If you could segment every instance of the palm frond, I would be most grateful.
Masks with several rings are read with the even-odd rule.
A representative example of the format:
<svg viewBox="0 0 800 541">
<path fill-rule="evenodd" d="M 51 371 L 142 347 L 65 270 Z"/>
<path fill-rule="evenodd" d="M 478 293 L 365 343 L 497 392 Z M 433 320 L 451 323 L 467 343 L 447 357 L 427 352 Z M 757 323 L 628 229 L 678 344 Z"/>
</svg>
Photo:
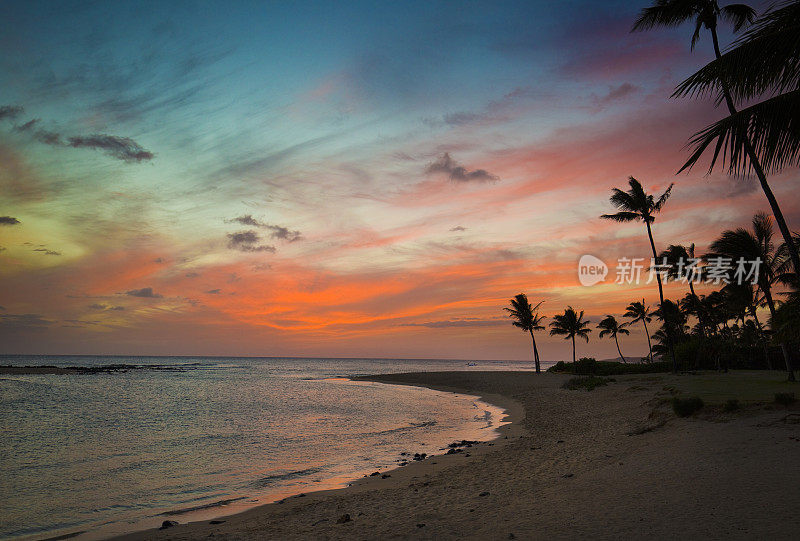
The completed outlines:
<svg viewBox="0 0 800 541">
<path fill-rule="evenodd" d="M 715 96 L 718 104 L 723 100 L 723 83 L 736 103 L 746 101 L 765 94 L 779 94 L 800 87 L 800 2 L 795 1 L 782 3 L 766 13 L 719 59 L 713 61 L 679 84 L 673 94 L 673 98 L 686 96 L 700 98 Z"/>
<path fill-rule="evenodd" d="M 695 24 L 695 28 L 691 38 L 690 46 L 690 50 L 694 50 L 696 44 L 699 40 L 703 25 L 703 19 L 698 18 Z"/>
<path fill-rule="evenodd" d="M 669 187 L 665 191 L 659 198 L 657 202 L 652 207 L 655 212 L 659 212 L 666 202 L 669 197 L 674 186 L 674 183 L 671 183 Z"/>
<path fill-rule="evenodd" d="M 732 175 L 742 176 L 752 171 L 752 165 L 746 150 L 746 145 L 750 143 L 762 166 L 767 173 L 775 173 L 786 167 L 800 164 L 800 90 L 795 90 L 766 100 L 744 109 L 717 122 L 695 134 L 689 143 L 693 153 L 679 172 L 693 167 L 708 148 L 714 142 L 714 151 L 709 169 L 710 174 L 721 155 L 723 167 Z"/>
<path fill-rule="evenodd" d="M 653 6 L 642 9 L 633 26 L 632 32 L 643 31 L 649 30 L 658 27 L 675 27 L 679 26 L 691 18 L 695 15 L 694 2 L 685 0 L 656 0 Z"/>
<path fill-rule="evenodd" d="M 752 24 L 756 17 L 756 13 L 754 9 L 744 4 L 731 4 L 721 8 L 719 14 L 720 17 L 733 25 L 734 32 L 738 32 L 746 26 Z"/>
<path fill-rule="evenodd" d="M 599 217 L 606 219 L 610 219 L 619 222 L 628 222 L 637 220 L 642 218 L 639 213 L 633 212 L 620 212 L 613 214 L 604 214 Z"/>
</svg>

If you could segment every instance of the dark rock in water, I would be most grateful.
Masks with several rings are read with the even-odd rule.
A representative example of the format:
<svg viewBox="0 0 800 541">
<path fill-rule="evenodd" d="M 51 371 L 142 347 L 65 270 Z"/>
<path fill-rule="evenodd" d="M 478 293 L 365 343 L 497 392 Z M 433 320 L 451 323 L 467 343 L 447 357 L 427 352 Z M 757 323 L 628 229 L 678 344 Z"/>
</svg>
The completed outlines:
<svg viewBox="0 0 800 541">
<path fill-rule="evenodd" d="M 224 520 L 218 520 L 214 519 L 216 520 L 212 520 L 208 523 L 214 525 L 221 524 L 227 522 Z"/>
<path fill-rule="evenodd" d="M 391 477 L 391 475 L 389 474 L 384 474 L 380 476 L 382 477 L 380 478 L 385 479 Z"/>
<path fill-rule="evenodd" d="M 342 524 L 348 522 L 352 520 L 349 514 L 344 514 L 337 520 L 337 524 Z"/>
<path fill-rule="evenodd" d="M 419 523 L 415 525 L 418 527 L 416 528 L 421 528 L 425 527 L 425 524 L 423 523 Z"/>
<path fill-rule="evenodd" d="M 159 529 L 162 530 L 170 528 L 178 525 L 180 524 L 176 521 L 170 520 L 165 520 Z"/>
<path fill-rule="evenodd" d="M 427 454 L 425 453 L 415 453 L 413 457 L 413 460 L 418 461 L 424 460 L 426 458 Z"/>
<path fill-rule="evenodd" d="M 298 498 L 306 497 L 306 494 L 305 493 L 301 493 L 296 496 Z"/>
<path fill-rule="evenodd" d="M 378 471 L 371 473 L 370 476 L 372 477 L 376 476 L 380 476 L 382 474 Z"/>
<path fill-rule="evenodd" d="M 490 492 L 486 491 L 483 492 L 479 494 L 480 497 L 484 497 L 490 495 Z"/>
</svg>

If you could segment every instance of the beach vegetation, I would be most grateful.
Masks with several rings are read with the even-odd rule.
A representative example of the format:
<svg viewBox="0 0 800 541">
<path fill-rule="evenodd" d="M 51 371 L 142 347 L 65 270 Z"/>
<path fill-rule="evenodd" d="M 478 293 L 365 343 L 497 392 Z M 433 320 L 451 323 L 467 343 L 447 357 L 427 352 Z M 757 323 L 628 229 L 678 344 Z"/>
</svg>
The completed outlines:
<svg viewBox="0 0 800 541">
<path fill-rule="evenodd" d="M 641 302 L 637 301 L 631 302 L 627 307 L 623 317 L 631 319 L 627 324 L 632 325 L 638 322 L 642 322 L 647 339 L 649 356 L 648 357 L 649 362 L 653 362 L 653 355 L 650 334 L 647 326 L 652 320 L 650 309 L 643 298 Z"/>
<path fill-rule="evenodd" d="M 788 406 L 795 402 L 796 398 L 794 392 L 781 392 L 779 393 L 775 393 L 774 398 L 774 402 L 780 405 Z"/>
<path fill-rule="evenodd" d="M 602 214 L 601 218 L 608 219 L 623 223 L 637 221 L 641 221 L 645 224 L 653 259 L 657 260 L 658 256 L 653 237 L 651 224 L 655 221 L 655 215 L 661 211 L 671 194 L 673 183 L 657 198 L 653 195 L 647 193 L 639 181 L 630 175 L 629 179 L 629 188 L 626 192 L 618 188 L 613 188 L 610 200 L 613 206 L 617 208 L 618 212 L 611 214 Z M 666 335 L 669 349 L 672 355 L 673 367 L 673 372 L 677 373 L 677 363 L 675 359 L 672 336 L 668 331 Z M 660 305 L 664 304 L 664 298 L 662 278 L 660 271 L 655 273 L 659 293 Z"/>
<path fill-rule="evenodd" d="M 628 335 L 631 333 L 626 329 L 627 323 L 619 323 L 613 315 L 608 315 L 598 324 L 597 328 L 600 330 L 599 337 L 602 338 L 608 335 L 615 340 L 615 344 L 619 354 L 621 362 L 626 363 L 624 356 L 622 354 L 618 338 L 618 334 Z"/>
<path fill-rule="evenodd" d="M 699 397 L 695 396 L 682 398 L 684 397 L 674 396 L 671 401 L 673 410 L 678 417 L 687 417 L 692 415 L 704 407 L 704 401 Z"/>
<path fill-rule="evenodd" d="M 728 413 L 733 412 L 739 410 L 741 406 L 738 399 L 733 398 L 727 400 L 723 406 L 723 411 Z"/>
<path fill-rule="evenodd" d="M 617 380 L 612 378 L 595 376 L 586 376 L 582 377 L 575 377 L 570 379 L 562 385 L 562 388 L 572 390 L 584 389 L 587 391 L 591 391 L 600 386 L 604 386 Z"/>
<path fill-rule="evenodd" d="M 510 300 L 511 307 L 504 308 L 505 311 L 509 312 L 509 316 L 512 320 L 513 325 L 530 334 L 532 343 L 536 373 L 540 373 L 540 358 L 535 338 L 534 331 L 543 330 L 544 326 L 541 323 L 546 317 L 539 315 L 538 310 L 543 301 L 539 302 L 534 306 L 531 305 L 525 293 L 520 293 Z"/>
<path fill-rule="evenodd" d="M 631 374 L 641 374 L 664 373 L 670 371 L 670 365 L 666 362 L 644 363 L 622 363 L 614 361 L 595 361 L 592 365 L 592 374 L 600 376 L 607 376 Z M 560 361 L 549 368 L 547 372 L 573 374 L 580 375 L 581 372 L 576 371 L 575 364 Z"/>
<path fill-rule="evenodd" d="M 565 309 L 564 313 L 553 316 L 553 320 L 550 324 L 550 335 L 557 335 L 564 336 L 564 340 L 571 339 L 572 343 L 572 350 L 573 364 L 576 360 L 576 337 L 583 338 L 588 344 L 590 331 L 592 330 L 588 328 L 591 322 L 583 319 L 584 315 L 584 311 L 576 312 L 571 305 Z"/>
</svg>

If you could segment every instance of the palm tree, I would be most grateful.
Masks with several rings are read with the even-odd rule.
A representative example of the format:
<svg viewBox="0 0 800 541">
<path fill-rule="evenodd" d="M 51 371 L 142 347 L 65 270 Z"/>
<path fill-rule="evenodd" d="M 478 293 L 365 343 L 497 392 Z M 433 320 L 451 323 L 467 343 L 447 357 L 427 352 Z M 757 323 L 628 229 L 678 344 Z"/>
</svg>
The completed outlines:
<svg viewBox="0 0 800 541">
<path fill-rule="evenodd" d="M 588 328 L 590 321 L 583 321 L 584 311 L 580 311 L 579 315 L 570 305 L 562 314 L 553 316 L 553 320 L 550 324 L 550 335 L 563 335 L 565 340 L 572 339 L 573 363 L 576 361 L 576 355 L 575 336 L 583 338 L 588 344 L 589 338 L 588 334 L 592 331 Z"/>
<path fill-rule="evenodd" d="M 650 309 L 645 303 L 644 298 L 641 302 L 635 301 L 629 304 L 624 315 L 627 318 L 631 318 L 630 325 L 640 321 L 642 322 L 646 333 L 648 344 L 650 363 L 653 360 L 652 347 L 650 335 L 647 327 L 647 323 L 651 322 Z"/>
<path fill-rule="evenodd" d="M 667 249 L 661 252 L 658 257 L 658 261 L 664 261 L 668 264 L 667 276 L 674 279 L 686 278 L 688 283 L 689 289 L 692 296 L 696 297 L 693 285 L 693 281 L 701 276 L 701 269 L 695 265 L 693 271 L 696 276 L 691 276 L 687 275 L 687 265 L 698 262 L 695 256 L 695 246 L 693 242 L 688 248 L 682 245 L 669 245 Z"/>
<path fill-rule="evenodd" d="M 664 323 L 662 328 L 666 333 L 668 340 L 673 340 L 677 337 L 686 335 L 687 326 L 687 319 L 685 314 L 676 303 L 670 300 L 666 300 L 653 314 Z"/>
<path fill-rule="evenodd" d="M 542 330 L 545 328 L 540 324 L 545 317 L 538 314 L 538 309 L 543 301 L 534 306 L 530 304 L 527 297 L 524 293 L 520 293 L 510 300 L 511 308 L 507 307 L 503 309 L 509 312 L 509 317 L 514 319 L 511 324 L 526 332 L 529 332 L 532 340 L 536 374 L 540 373 L 540 360 L 534 334 L 534 330 Z"/>
<path fill-rule="evenodd" d="M 772 287 L 778 279 L 778 270 L 782 264 L 774 245 L 772 222 L 769 216 L 764 213 L 757 213 L 752 220 L 752 230 L 741 228 L 725 231 L 710 246 L 712 252 L 706 258 L 729 258 L 734 264 L 738 261 L 748 262 L 760 261 L 759 269 L 754 269 L 757 273 L 756 284 L 763 293 L 765 302 L 773 319 L 775 317 L 776 307 L 772 292 Z M 790 382 L 794 380 L 794 376 L 786 345 L 781 342 L 781 347 Z M 734 277 L 733 282 L 739 281 Z"/>
<path fill-rule="evenodd" d="M 622 362 L 625 363 L 625 359 L 621 352 L 618 340 L 618 334 L 630 335 L 629 331 L 625 328 L 626 324 L 625 323 L 621 324 L 617 321 L 613 315 L 608 315 L 598 324 L 597 328 L 601 330 L 599 334 L 600 339 L 608 335 L 613 338 L 614 338 L 616 346 Z"/>
<path fill-rule="evenodd" d="M 657 200 L 651 194 L 647 194 L 639 181 L 632 176 L 628 178 L 630 188 L 627 192 L 614 187 L 609 201 L 620 211 L 614 214 L 604 214 L 600 217 L 620 222 L 642 221 L 645 223 L 654 261 L 658 258 L 652 234 L 651 223 L 655 221 L 655 214 L 660 212 L 670 195 L 674 184 L 671 184 Z M 663 285 L 660 272 L 655 272 L 659 291 L 660 304 L 664 303 Z M 672 356 L 673 372 L 677 373 L 677 363 L 671 338 L 668 342 Z"/>
<path fill-rule="evenodd" d="M 657 0 L 651 7 L 643 9 L 633 27 L 633 31 L 646 30 L 658 27 L 676 27 L 694 18 L 695 28 L 691 44 L 693 48 L 703 27 L 710 31 L 716 60 L 712 69 L 708 66 L 704 76 L 683 82 L 672 96 L 694 94 L 702 80 L 720 91 L 719 101 L 725 101 L 730 116 L 697 133 L 691 141 L 695 151 L 680 171 L 692 167 L 711 143 L 717 141 L 711 166 L 712 170 L 721 150 L 726 147 L 725 157 L 729 157 L 729 171 L 735 174 L 747 172 L 751 168 L 755 173 L 789 249 L 795 272 L 800 276 L 800 255 L 791 242 L 791 233 L 778 203 L 769 185 L 759 152 L 770 172 L 776 172 L 784 166 L 800 161 L 800 134 L 796 128 L 800 118 L 797 53 L 799 46 L 796 39 L 799 30 L 800 8 L 797 2 L 786 3 L 777 10 L 772 10 L 744 36 L 743 43 L 751 45 L 723 61 L 717 33 L 717 23 L 720 18 L 732 24 L 735 33 L 752 23 L 756 15 L 753 9 L 743 4 L 731 4 L 720 8 L 716 0 Z M 738 101 L 745 101 L 757 95 L 784 92 L 788 87 L 792 90 L 738 112 L 731 89 L 735 90 Z"/>
</svg>

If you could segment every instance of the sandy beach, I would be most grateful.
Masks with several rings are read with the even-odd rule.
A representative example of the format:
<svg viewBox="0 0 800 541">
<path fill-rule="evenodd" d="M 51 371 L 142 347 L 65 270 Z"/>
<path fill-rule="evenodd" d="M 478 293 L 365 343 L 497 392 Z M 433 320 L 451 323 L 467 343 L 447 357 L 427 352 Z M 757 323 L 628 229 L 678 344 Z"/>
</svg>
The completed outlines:
<svg viewBox="0 0 800 541">
<path fill-rule="evenodd" d="M 435 457 L 388 472 L 389 478 L 374 477 L 355 482 L 350 488 L 305 494 L 220 519 L 216 525 L 206 521 L 131 534 L 122 539 L 405 539 L 505 539 L 644 538 L 795 539 L 800 526 L 796 498 L 800 484 L 800 425 L 793 410 L 773 405 L 749 406 L 735 413 L 722 413 L 720 408 L 708 407 L 695 418 L 677 418 L 666 401 L 669 387 L 687 376 L 656 375 L 617 377 L 615 382 L 590 392 L 561 389 L 568 376 L 522 372 L 433 372 L 371 376 L 362 379 L 472 394 L 507 409 L 511 423 L 502 427 L 498 440 L 465 448 L 461 453 Z"/>
</svg>

